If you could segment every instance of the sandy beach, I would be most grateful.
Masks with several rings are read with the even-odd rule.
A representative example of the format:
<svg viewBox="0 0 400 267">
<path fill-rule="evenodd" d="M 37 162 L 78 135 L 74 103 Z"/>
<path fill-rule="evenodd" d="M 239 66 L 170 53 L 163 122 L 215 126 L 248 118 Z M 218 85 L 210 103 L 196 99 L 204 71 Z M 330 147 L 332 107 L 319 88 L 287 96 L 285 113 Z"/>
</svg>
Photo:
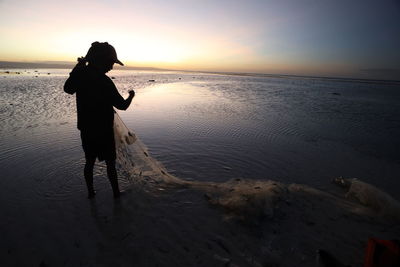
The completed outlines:
<svg viewBox="0 0 400 267">
<path fill-rule="evenodd" d="M 316 251 L 320 249 L 328 251 L 341 262 L 354 266 L 362 266 L 367 238 L 395 239 L 400 237 L 400 206 L 398 202 L 377 188 L 357 180 L 345 180 L 351 185 L 344 188 L 332 184 L 329 192 L 298 184 L 285 184 L 269 180 L 257 181 L 240 178 L 221 183 L 185 181 L 171 175 L 150 155 L 139 138 L 133 145 L 127 145 L 121 137 L 118 143 L 118 157 L 120 177 L 129 179 L 130 183 L 121 199 L 113 201 L 110 190 L 99 190 L 94 200 L 87 200 L 82 190 L 80 197 L 67 202 L 61 200 L 43 201 L 41 206 L 23 210 L 19 218 L 37 216 L 35 222 L 1 220 L 2 228 L 9 231 L 1 233 L 1 266 L 8 266 L 258 266 L 316 266 Z M 5 218 L 13 218 L 5 213 Z M 35 214 L 28 214 L 31 209 Z"/>
<path fill-rule="evenodd" d="M 270 182 L 250 183 L 235 180 L 231 184 L 219 185 L 172 186 L 167 183 L 158 183 L 156 187 L 150 184 L 143 187 L 132 186 L 119 201 L 113 201 L 109 193 L 103 192 L 90 201 L 83 198 L 67 205 L 60 203 L 49 205 L 46 220 L 35 232 L 28 232 L 24 226 L 16 222 L 13 236 L 18 243 L 9 240 L 7 251 L 3 251 L 2 266 L 315 266 L 316 250 L 321 249 L 329 251 L 341 261 L 352 266 L 361 266 L 364 258 L 364 250 L 369 237 L 388 239 L 398 238 L 400 234 L 399 224 L 390 219 L 382 217 L 367 207 L 345 199 L 343 195 L 333 195 L 301 185 L 284 185 Z M 221 194 L 226 197 L 233 196 L 239 198 L 230 203 L 228 199 L 221 199 Z M 236 188 L 245 188 L 246 193 L 241 192 L 234 196 Z"/>
</svg>

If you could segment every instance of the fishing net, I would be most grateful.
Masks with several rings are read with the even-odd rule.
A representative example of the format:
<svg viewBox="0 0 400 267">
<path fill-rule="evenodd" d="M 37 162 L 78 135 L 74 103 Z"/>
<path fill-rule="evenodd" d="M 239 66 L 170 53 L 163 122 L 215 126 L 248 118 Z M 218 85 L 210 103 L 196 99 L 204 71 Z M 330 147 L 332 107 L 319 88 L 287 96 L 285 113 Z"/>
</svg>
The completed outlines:
<svg viewBox="0 0 400 267">
<path fill-rule="evenodd" d="M 117 163 L 120 170 L 124 172 L 125 176 L 136 182 L 147 182 L 156 183 L 165 182 L 182 184 L 184 181 L 175 177 L 167 172 L 160 162 L 151 157 L 145 145 L 140 140 L 133 131 L 128 128 L 116 112 L 114 114 L 114 132 L 117 156 Z"/>
</svg>

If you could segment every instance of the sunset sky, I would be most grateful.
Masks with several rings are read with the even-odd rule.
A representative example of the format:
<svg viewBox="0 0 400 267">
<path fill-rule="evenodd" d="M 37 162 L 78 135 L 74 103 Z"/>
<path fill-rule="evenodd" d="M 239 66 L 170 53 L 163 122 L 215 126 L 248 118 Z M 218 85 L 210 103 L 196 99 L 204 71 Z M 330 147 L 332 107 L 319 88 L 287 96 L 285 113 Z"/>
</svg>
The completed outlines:
<svg viewBox="0 0 400 267">
<path fill-rule="evenodd" d="M 194 70 L 248 72 L 376 78 L 400 79 L 400 1 L 396 0 L 335 0 L 266 0 L 262 1 L 210 0 L 164 0 L 142 1 L 128 0 L 68 1 L 46 0 L 0 0 L 0 61 L 74 61 L 79 56 L 84 56 L 93 41 L 107 41 L 115 47 L 121 61 L 130 66 L 136 66 Z"/>
</svg>

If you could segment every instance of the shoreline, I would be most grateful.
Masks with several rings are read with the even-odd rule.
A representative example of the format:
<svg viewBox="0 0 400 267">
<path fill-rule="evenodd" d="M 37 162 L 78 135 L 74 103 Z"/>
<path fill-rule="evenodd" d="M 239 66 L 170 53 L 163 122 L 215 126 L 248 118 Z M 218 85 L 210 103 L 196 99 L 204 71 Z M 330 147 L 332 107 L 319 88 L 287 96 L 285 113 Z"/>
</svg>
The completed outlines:
<svg viewBox="0 0 400 267">
<path fill-rule="evenodd" d="M 117 201 L 113 200 L 110 187 L 100 187 L 94 200 L 88 200 L 83 189 L 74 199 L 54 201 L 43 199 L 31 209 L 21 209 L 21 216 L 31 218 L 28 225 L 22 220 L 8 220 L 1 222 L 1 227 L 8 230 L 2 233 L 0 264 L 6 266 L 180 266 L 315 266 L 317 250 L 328 251 L 339 261 L 352 266 L 362 266 L 367 238 L 395 239 L 400 237 L 400 215 L 397 202 L 378 189 L 358 180 L 345 180 L 357 186 L 344 189 L 332 185 L 336 193 L 330 193 L 300 184 L 286 184 L 269 180 L 248 180 L 240 178 L 221 183 L 212 182 L 184 181 L 169 174 L 165 168 L 150 155 L 140 139 L 128 146 L 122 138 L 117 140 L 118 169 L 120 179 L 129 180 L 130 184 L 125 194 Z M 386 209 L 390 203 L 392 209 Z M 5 217 L 10 218 L 5 211 Z"/>
<path fill-rule="evenodd" d="M 294 184 L 287 185 L 272 181 L 251 181 L 239 179 L 223 183 L 201 183 L 197 182 L 181 184 L 150 180 L 132 184 L 119 201 L 113 201 L 111 192 L 99 191 L 94 200 L 87 200 L 83 192 L 81 198 L 66 206 L 64 202 L 46 204 L 48 211 L 53 216 L 46 216 L 36 232 L 31 232 L 15 223 L 18 242 L 4 250 L 1 262 L 7 266 L 79 266 L 268 266 L 315 266 L 317 250 L 325 250 L 332 254 L 339 261 L 352 266 L 361 266 L 364 259 L 364 253 L 368 238 L 395 239 L 400 237 L 399 219 L 388 218 L 366 206 L 346 198 L 344 193 L 336 195 L 302 185 Z"/>
<path fill-rule="evenodd" d="M 184 232 L 191 239 L 207 243 L 203 236 L 217 236 L 213 238 L 207 237 L 217 246 L 206 254 L 206 262 L 193 262 L 194 258 L 186 259 L 190 263 L 168 262 L 174 259 L 187 257 L 179 252 L 164 259 L 168 264 L 160 266 L 314 266 L 317 257 L 316 250 L 328 251 L 339 261 L 352 266 L 359 266 L 363 264 L 365 247 L 369 238 L 394 239 L 400 238 L 400 226 L 396 226 L 400 221 L 400 203 L 386 193 L 371 185 L 356 179 L 337 178 L 332 183 L 330 192 L 299 184 L 286 184 L 270 180 L 250 180 L 239 178 L 220 183 L 182 180 L 169 174 L 165 168 L 150 155 L 142 142 L 138 139 L 132 146 L 120 141 L 118 153 L 122 157 L 132 157 L 147 164 L 148 174 L 139 173 L 128 165 L 121 165 L 122 169 L 130 170 L 137 183 L 133 187 L 142 188 L 152 197 L 161 198 L 164 207 L 172 210 L 160 217 L 168 223 L 177 220 L 182 220 L 173 231 Z M 181 240 L 175 246 L 182 245 L 185 251 L 203 252 L 204 247 L 195 245 L 189 241 L 180 239 L 179 235 L 169 238 Z M 163 254 L 171 248 L 158 250 Z M 190 221 L 195 225 L 187 224 L 186 220 Z M 126 202 L 135 202 L 132 198 Z M 229 229 L 227 233 L 225 227 Z"/>
</svg>

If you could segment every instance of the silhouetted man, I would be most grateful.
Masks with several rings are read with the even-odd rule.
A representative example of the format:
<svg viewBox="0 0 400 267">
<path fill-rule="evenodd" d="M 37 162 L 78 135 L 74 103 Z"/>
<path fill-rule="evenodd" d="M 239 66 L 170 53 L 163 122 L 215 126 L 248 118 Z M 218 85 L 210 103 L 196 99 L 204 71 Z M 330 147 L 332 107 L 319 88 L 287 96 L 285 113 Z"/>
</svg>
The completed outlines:
<svg viewBox="0 0 400 267">
<path fill-rule="evenodd" d="M 120 192 L 117 177 L 117 173 L 115 165 L 116 155 L 114 135 L 113 129 L 114 115 L 113 107 L 122 110 L 126 110 L 129 106 L 135 94 L 133 90 L 129 91 L 129 96 L 126 100 L 120 95 L 112 80 L 104 74 L 112 69 L 114 63 L 123 64 L 117 57 L 114 47 L 106 43 L 93 42 L 86 56 L 78 59 L 78 63 L 73 69 L 64 86 L 64 91 L 69 94 L 76 93 L 77 113 L 78 122 L 77 126 L 81 133 L 82 146 L 85 153 L 86 163 L 84 169 L 84 176 L 86 181 L 88 192 L 88 198 L 92 198 L 96 195 L 93 186 L 93 170 L 96 158 L 106 161 L 107 169 L 107 174 L 111 184 L 113 192 L 115 198 L 120 198 Z"/>
</svg>

